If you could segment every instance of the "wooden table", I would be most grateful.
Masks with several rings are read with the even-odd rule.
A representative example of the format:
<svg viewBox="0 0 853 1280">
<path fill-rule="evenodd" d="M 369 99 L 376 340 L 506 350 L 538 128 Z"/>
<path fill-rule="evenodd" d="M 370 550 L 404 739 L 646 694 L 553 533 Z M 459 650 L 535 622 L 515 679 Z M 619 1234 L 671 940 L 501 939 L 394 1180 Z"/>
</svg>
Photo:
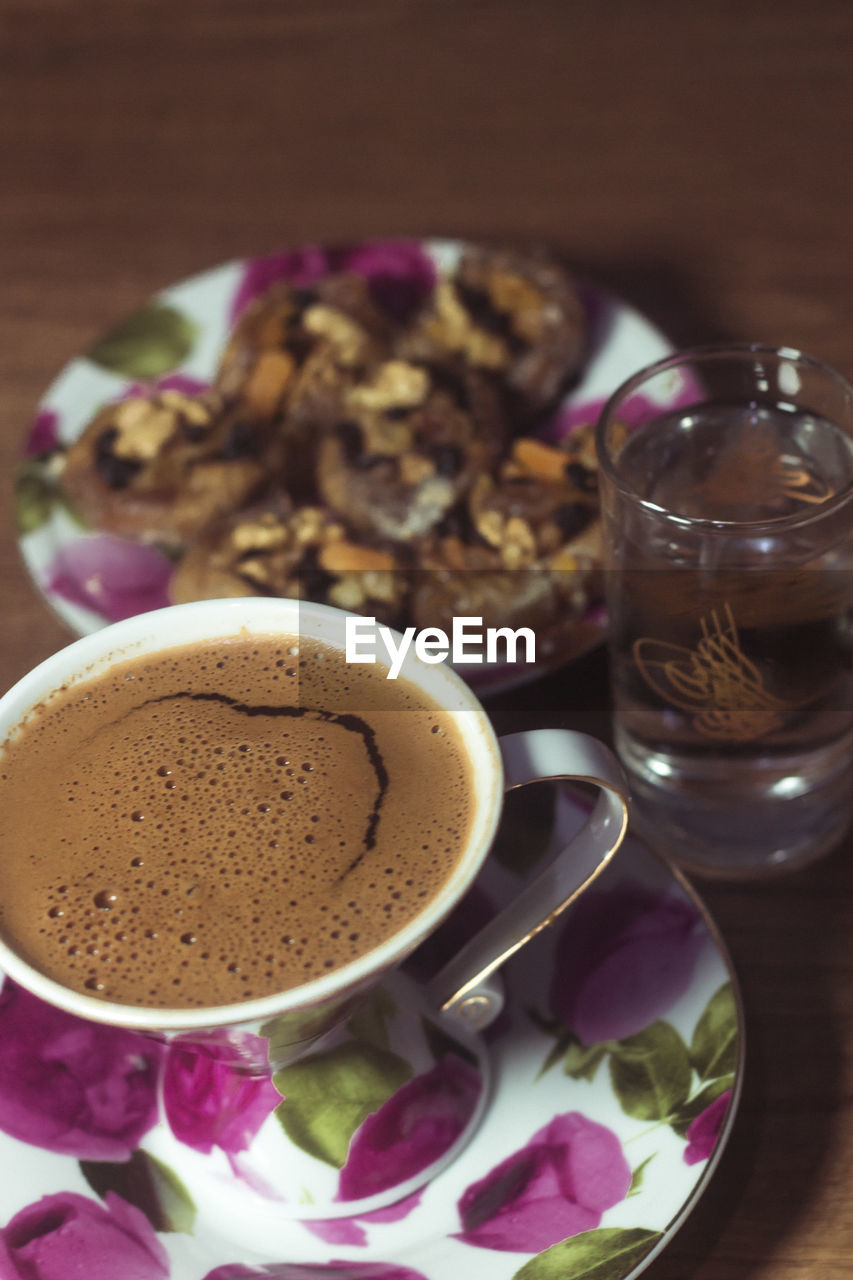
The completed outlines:
<svg viewBox="0 0 853 1280">
<path fill-rule="evenodd" d="M 853 251 L 851 191 L 853 8 L 844 0 L 723 3 L 466 0 L 209 0 L 0 0 L 0 452 L 4 483 L 0 564 L 3 626 L 0 685 L 5 686 L 69 638 L 32 589 L 17 557 L 8 482 L 37 399 L 64 362 L 161 287 L 224 259 L 306 241 L 392 234 L 440 234 L 553 241 L 579 269 L 634 303 L 682 344 L 728 337 L 799 346 L 853 376 Z M 749 1024 L 749 1067 L 737 1128 L 711 1187 L 677 1237 L 648 1270 L 649 1280 L 816 1280 L 848 1274 L 853 1258 L 853 844 L 811 868 L 762 887 L 706 886 L 703 893 L 730 945 L 743 985 Z M 606 670 L 598 653 L 523 698 L 505 698 L 495 711 L 503 727 L 548 705 L 567 723 L 596 729 L 606 721 Z"/>
</svg>

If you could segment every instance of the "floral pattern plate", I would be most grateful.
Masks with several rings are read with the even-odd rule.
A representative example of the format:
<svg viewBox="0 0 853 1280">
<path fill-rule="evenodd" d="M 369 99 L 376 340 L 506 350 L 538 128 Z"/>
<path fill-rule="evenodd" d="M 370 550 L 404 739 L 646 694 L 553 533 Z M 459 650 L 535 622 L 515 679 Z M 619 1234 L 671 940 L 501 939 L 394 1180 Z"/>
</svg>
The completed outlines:
<svg viewBox="0 0 853 1280">
<path fill-rule="evenodd" d="M 424 1189 L 393 1206 L 359 1217 L 283 1220 L 256 1231 L 251 1214 L 205 1216 L 161 1153 L 177 1142 L 221 1156 L 240 1179 L 242 1155 L 278 1100 L 269 1083 L 217 1077 L 215 1063 L 194 1074 L 153 1041 L 63 1016 L 5 981 L 0 1002 L 0 1278 L 9 1280 L 246 1280 L 441 1280 L 459 1273 L 475 1280 L 627 1280 L 640 1274 L 685 1218 L 707 1184 L 734 1121 L 743 1073 L 744 1035 L 742 1004 L 728 954 L 702 904 L 689 887 L 631 837 L 615 861 L 569 916 L 530 944 L 506 966 L 507 1007 L 486 1035 L 494 1079 L 484 1118 L 464 1151 Z M 583 817 L 581 804 L 564 791 L 549 808 L 536 788 L 512 798 L 493 856 L 471 896 L 409 964 L 414 977 L 422 977 L 525 877 Z M 420 1141 L 443 1122 L 439 1112 L 412 1105 L 411 1132 Z M 375 1162 L 393 1164 L 401 1154 L 394 1148 L 375 1151 Z M 202 1081 L 211 1109 L 197 1106 Z"/>
<path fill-rule="evenodd" d="M 391 310 L 404 310 L 428 292 L 437 274 L 450 269 L 461 251 L 458 241 L 378 241 L 335 249 L 310 246 L 297 251 L 228 263 L 169 288 L 102 337 L 89 351 L 66 366 L 44 395 L 26 438 L 16 486 L 20 549 L 38 589 L 75 634 L 86 634 L 111 621 L 166 604 L 173 562 L 154 547 L 86 530 L 65 503 L 58 481 L 62 450 L 76 440 L 97 410 L 143 384 L 193 389 L 210 384 L 230 327 L 244 306 L 281 277 L 306 285 L 328 270 L 345 269 L 365 275 L 375 296 Z M 581 377 L 554 416 L 540 429 L 543 438 L 553 441 L 595 420 L 604 401 L 632 372 L 672 351 L 671 345 L 653 325 L 625 303 L 588 284 L 582 290 L 589 319 L 590 351 Z M 575 643 L 560 659 L 562 663 L 596 646 L 604 636 L 604 611 L 596 606 L 578 624 Z M 485 673 L 488 686 L 503 685 L 519 675 L 506 668 Z"/>
</svg>

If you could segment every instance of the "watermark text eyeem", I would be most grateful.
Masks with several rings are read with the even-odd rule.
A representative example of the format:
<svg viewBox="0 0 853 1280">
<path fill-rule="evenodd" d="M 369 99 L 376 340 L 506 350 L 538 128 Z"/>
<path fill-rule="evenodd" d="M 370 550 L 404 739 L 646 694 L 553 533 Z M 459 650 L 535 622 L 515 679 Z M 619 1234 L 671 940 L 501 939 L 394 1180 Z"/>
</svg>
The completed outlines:
<svg viewBox="0 0 853 1280">
<path fill-rule="evenodd" d="M 377 623 L 375 617 L 347 616 L 345 626 L 347 662 L 360 663 L 388 662 L 389 666 L 387 678 L 396 679 L 410 650 L 421 663 L 438 664 L 450 658 L 452 665 L 503 662 L 535 663 L 536 638 L 532 628 L 484 627 L 482 617 L 462 616 L 453 618 L 451 635 L 439 627 L 416 628 L 410 625 L 401 633 L 396 633 L 386 626 Z"/>
</svg>

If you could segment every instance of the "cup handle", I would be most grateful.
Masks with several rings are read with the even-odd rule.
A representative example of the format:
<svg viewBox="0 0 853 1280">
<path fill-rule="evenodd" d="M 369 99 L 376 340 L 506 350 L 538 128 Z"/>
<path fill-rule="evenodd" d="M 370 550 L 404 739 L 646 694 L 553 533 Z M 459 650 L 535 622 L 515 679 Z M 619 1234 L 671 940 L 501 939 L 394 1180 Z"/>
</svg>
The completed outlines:
<svg viewBox="0 0 853 1280">
<path fill-rule="evenodd" d="M 601 788 L 599 798 L 585 825 L 538 878 L 458 951 L 427 986 L 427 997 L 444 1018 L 480 1031 L 498 1015 L 503 1004 L 503 991 L 495 975 L 504 962 L 566 910 L 605 868 L 621 844 L 628 825 L 628 788 L 622 769 L 612 752 L 595 738 L 569 730 L 543 729 L 511 734 L 499 739 L 507 791 L 534 781 L 569 781 L 591 783 Z"/>
</svg>

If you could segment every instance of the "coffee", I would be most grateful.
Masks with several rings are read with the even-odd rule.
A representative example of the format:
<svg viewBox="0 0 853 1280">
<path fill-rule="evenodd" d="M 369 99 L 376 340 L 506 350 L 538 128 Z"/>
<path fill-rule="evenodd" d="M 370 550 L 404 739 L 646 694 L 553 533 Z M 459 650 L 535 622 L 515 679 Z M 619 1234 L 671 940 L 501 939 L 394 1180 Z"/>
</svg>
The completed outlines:
<svg viewBox="0 0 853 1280">
<path fill-rule="evenodd" d="M 105 673 L 71 683 L 41 704 L 5 743 L 0 760 L 0 929 L 7 943 L 35 968 L 69 988 L 118 1003 L 154 1007 L 206 1007 L 246 1000 L 293 988 L 361 956 L 397 932 L 439 894 L 463 854 L 474 812 L 472 768 L 455 718 L 407 680 L 387 680 L 382 665 L 348 666 L 333 649 L 305 638 L 244 636 L 167 650 L 117 664 Z"/>
</svg>

